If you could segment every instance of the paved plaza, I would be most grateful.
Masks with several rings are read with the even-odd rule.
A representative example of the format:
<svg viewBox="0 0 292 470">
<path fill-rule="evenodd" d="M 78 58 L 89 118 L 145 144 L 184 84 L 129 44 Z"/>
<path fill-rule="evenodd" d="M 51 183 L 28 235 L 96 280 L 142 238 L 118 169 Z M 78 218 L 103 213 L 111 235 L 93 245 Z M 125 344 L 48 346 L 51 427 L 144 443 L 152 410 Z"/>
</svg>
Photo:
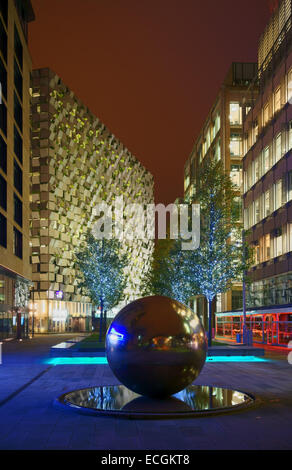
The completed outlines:
<svg viewBox="0 0 292 470">
<path fill-rule="evenodd" d="M 70 335 L 43 335 L 21 342 L 12 341 L 3 345 L 3 362 L 0 368 L 0 449 L 83 450 L 91 449 L 114 450 L 143 450 L 244 449 L 274 449 L 279 450 L 292 449 L 292 368 L 284 354 L 264 363 L 208 363 L 195 383 L 226 387 L 248 392 L 256 396 L 258 402 L 256 406 L 248 410 L 222 415 L 187 419 L 149 420 L 131 420 L 108 417 L 96 417 L 82 415 L 69 410 L 54 408 L 53 399 L 66 391 L 98 385 L 113 385 L 118 383 L 107 365 L 65 365 L 51 366 L 45 363 L 51 346 L 70 337 Z"/>
</svg>

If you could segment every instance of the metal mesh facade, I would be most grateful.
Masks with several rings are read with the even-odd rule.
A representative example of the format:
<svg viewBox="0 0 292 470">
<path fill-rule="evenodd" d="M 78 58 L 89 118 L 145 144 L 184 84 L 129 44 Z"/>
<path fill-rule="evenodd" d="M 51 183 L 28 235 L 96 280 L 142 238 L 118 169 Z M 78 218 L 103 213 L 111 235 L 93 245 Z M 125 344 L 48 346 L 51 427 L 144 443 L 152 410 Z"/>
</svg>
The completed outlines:
<svg viewBox="0 0 292 470">
<path fill-rule="evenodd" d="M 87 230 L 92 228 L 94 221 L 93 208 L 101 201 L 111 204 L 116 196 L 123 196 L 125 204 L 132 203 L 153 203 L 153 177 L 141 164 L 105 126 L 101 121 L 88 110 L 64 84 L 56 74 L 49 69 L 33 70 L 32 83 L 32 147 L 31 170 L 31 252 L 35 300 L 53 299 L 56 291 L 63 290 L 65 301 L 86 302 L 91 301 L 78 287 L 78 273 L 74 268 L 74 252 L 80 245 Z M 153 246 L 153 241 L 134 240 L 125 244 L 124 248 L 130 254 L 131 262 L 127 270 L 128 284 L 126 290 L 126 299 L 131 300 L 139 296 L 141 275 L 148 269 Z"/>
</svg>

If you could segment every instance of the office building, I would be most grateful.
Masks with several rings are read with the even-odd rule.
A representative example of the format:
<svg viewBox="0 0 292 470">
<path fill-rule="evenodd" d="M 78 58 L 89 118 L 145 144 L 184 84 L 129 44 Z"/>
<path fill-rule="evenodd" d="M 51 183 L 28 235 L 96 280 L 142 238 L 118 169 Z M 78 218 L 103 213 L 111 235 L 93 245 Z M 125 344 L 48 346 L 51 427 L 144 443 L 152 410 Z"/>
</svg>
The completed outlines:
<svg viewBox="0 0 292 470">
<path fill-rule="evenodd" d="M 28 304 L 31 275 L 29 237 L 29 201 L 30 181 L 29 177 L 30 155 L 30 85 L 31 61 L 27 44 L 27 35 L 28 23 L 34 20 L 34 13 L 30 1 L 1 0 L 0 5 L 0 81 L 1 87 L 0 116 L 0 340 L 17 336 L 27 336 L 29 328 L 28 319 Z"/>
</svg>

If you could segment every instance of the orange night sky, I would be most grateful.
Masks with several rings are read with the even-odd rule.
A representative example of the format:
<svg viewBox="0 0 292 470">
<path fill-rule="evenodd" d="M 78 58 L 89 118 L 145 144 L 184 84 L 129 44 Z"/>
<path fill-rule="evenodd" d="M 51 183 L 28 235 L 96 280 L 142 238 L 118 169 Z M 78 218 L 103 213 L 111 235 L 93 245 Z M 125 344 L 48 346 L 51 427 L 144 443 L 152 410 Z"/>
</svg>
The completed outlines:
<svg viewBox="0 0 292 470">
<path fill-rule="evenodd" d="M 170 203 L 183 194 L 183 168 L 196 137 L 232 61 L 257 61 L 257 43 L 270 15 L 269 0 L 86 0 L 32 0 L 36 16 L 35 22 L 30 24 L 29 43 L 34 67 L 51 67 L 77 95 L 154 175 L 156 202 Z"/>
</svg>

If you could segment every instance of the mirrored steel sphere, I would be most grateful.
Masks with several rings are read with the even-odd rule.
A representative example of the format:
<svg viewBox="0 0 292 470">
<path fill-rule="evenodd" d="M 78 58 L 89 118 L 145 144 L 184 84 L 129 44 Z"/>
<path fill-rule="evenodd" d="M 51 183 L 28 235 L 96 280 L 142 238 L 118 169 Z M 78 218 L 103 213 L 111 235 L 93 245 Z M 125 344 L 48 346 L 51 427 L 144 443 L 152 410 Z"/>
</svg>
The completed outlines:
<svg viewBox="0 0 292 470">
<path fill-rule="evenodd" d="M 182 390 L 196 379 L 205 363 L 207 348 L 206 335 L 197 315 L 184 305 L 177 301 L 163 296 L 152 296 L 136 300 L 122 309 L 114 319 L 108 330 L 106 338 L 106 352 L 109 365 L 118 379 L 131 390 L 139 394 L 155 397 L 162 397 L 169 396 Z"/>
</svg>

